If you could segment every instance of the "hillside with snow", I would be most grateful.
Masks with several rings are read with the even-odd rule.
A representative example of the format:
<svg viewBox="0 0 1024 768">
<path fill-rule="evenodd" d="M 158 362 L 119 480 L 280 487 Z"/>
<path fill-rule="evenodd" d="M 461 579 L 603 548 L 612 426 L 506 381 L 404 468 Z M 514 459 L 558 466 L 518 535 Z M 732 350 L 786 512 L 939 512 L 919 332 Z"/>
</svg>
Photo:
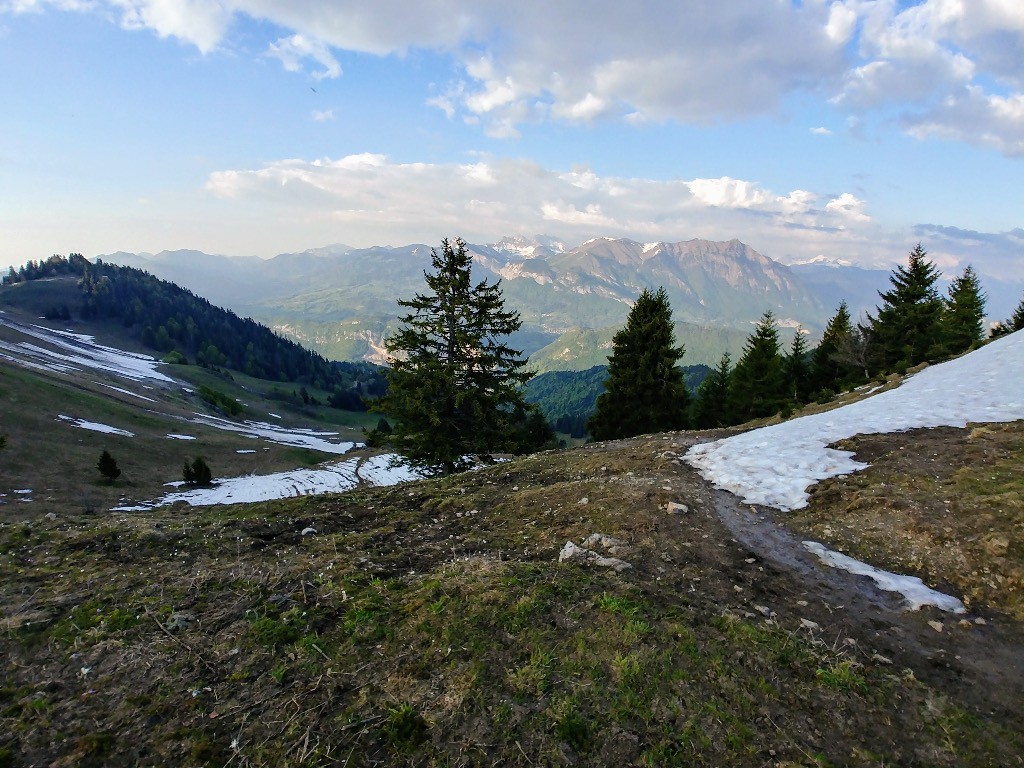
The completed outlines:
<svg viewBox="0 0 1024 768">
<path fill-rule="evenodd" d="M 799 509 L 807 504 L 809 486 L 824 479 L 855 472 L 868 466 L 853 460 L 851 453 L 828 446 L 855 435 L 896 432 L 919 428 L 950 426 L 962 427 L 971 422 L 1006 422 L 1024 419 L 1024 333 L 1019 332 L 994 341 L 967 355 L 923 370 L 907 378 L 899 387 L 830 411 L 797 418 L 710 443 L 692 446 L 685 458 L 708 482 L 739 495 L 746 503 L 766 505 L 785 510 Z"/>
</svg>

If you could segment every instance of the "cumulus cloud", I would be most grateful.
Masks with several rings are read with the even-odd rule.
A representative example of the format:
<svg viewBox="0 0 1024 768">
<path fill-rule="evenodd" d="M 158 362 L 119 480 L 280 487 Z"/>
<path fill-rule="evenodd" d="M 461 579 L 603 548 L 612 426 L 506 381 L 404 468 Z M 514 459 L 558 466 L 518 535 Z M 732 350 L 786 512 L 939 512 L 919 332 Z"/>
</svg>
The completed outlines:
<svg viewBox="0 0 1024 768">
<path fill-rule="evenodd" d="M 221 200 L 274 206 L 283 218 L 301 217 L 306 233 L 310 227 L 346 225 L 335 238 L 351 243 L 430 242 L 453 230 L 469 239 L 484 243 L 510 232 L 543 232 L 579 242 L 597 234 L 670 241 L 699 237 L 722 239 L 738 237 L 778 258 L 812 257 L 825 251 L 847 259 L 875 235 L 865 203 L 848 192 L 828 199 L 806 189 L 780 194 L 751 181 L 724 177 L 719 179 L 663 180 L 603 176 L 583 167 L 558 172 L 525 160 L 483 158 L 471 163 L 397 163 L 380 154 L 358 154 L 335 159 L 277 161 L 255 170 L 226 170 L 210 175 L 205 189 Z"/>
<path fill-rule="evenodd" d="M 292 71 L 310 67 L 315 78 L 340 76 L 339 51 L 402 56 L 413 50 L 434 52 L 455 64 L 452 80 L 423 98 L 448 114 L 497 137 L 517 137 L 524 122 L 550 120 L 574 123 L 616 118 L 631 124 L 658 121 L 705 124 L 780 112 L 790 95 L 803 92 L 826 98 L 855 117 L 899 115 L 910 134 L 922 139 L 937 136 L 972 142 L 1014 155 L 1024 139 L 1018 105 L 1024 93 L 1024 3 L 1014 0 L 804 0 L 691 0 L 686 3 L 624 4 L 616 0 L 566 0 L 556 3 L 504 3 L 461 0 L 304 0 L 0 0 L 0 9 L 13 13 L 53 9 L 107 14 L 131 30 L 143 28 L 196 46 L 204 54 L 226 43 L 234 20 L 245 16 L 282 32 L 266 52 Z M 973 137 L 963 127 L 972 115 L 984 124 L 984 138 Z"/>
</svg>

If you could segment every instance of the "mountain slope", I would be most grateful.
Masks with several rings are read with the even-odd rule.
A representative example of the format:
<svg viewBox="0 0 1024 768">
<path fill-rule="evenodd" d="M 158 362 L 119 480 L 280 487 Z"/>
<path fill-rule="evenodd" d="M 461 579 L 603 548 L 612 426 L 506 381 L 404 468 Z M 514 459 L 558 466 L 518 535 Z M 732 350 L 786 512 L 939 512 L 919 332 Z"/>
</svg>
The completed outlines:
<svg viewBox="0 0 1024 768">
<path fill-rule="evenodd" d="M 612 329 L 623 323 L 630 305 L 644 287 L 666 286 L 677 321 L 749 331 L 749 326 L 764 310 L 772 309 L 785 325 L 820 328 L 834 308 L 822 305 L 787 268 L 768 259 L 737 240 L 721 243 L 700 240 L 642 245 L 631 240 L 596 239 L 572 250 L 551 239 L 508 238 L 493 245 L 470 245 L 479 279 L 501 279 L 507 305 L 519 311 L 530 336 L 522 348 L 530 355 L 566 331 Z M 187 287 L 202 287 L 204 295 L 261 320 L 335 359 L 363 356 L 379 361 L 383 339 L 398 313 L 396 298 L 410 297 L 423 289 L 422 271 L 429 266 L 429 246 L 416 244 L 397 248 L 329 249 L 327 253 L 283 255 L 259 264 L 249 260 L 211 259 L 209 270 L 194 254 L 182 254 L 189 268 L 179 266 L 171 253 L 144 260 L 145 267 L 159 275 L 172 273 Z M 714 363 L 725 349 L 719 345 L 697 362 Z M 588 359 L 566 361 L 577 368 L 599 363 Z M 103 259 L 131 259 L 120 253 Z M 234 269 L 237 279 L 226 277 Z"/>
</svg>

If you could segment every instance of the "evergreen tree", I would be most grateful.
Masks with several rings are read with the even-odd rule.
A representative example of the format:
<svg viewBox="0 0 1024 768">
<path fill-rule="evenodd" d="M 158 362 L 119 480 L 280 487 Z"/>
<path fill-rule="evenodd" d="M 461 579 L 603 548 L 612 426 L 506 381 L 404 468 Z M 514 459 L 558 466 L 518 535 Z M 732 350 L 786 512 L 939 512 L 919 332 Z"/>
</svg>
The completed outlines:
<svg viewBox="0 0 1024 768">
<path fill-rule="evenodd" d="M 97 469 L 106 479 L 112 483 L 121 475 L 121 471 L 112 455 L 107 450 L 103 450 L 97 464 Z"/>
<path fill-rule="evenodd" d="M 212 472 L 202 456 L 198 456 L 190 463 L 186 460 L 183 467 L 183 479 L 186 483 L 198 485 L 209 485 L 212 481 Z"/>
<path fill-rule="evenodd" d="M 820 343 L 812 352 L 811 361 L 811 388 L 815 391 L 829 390 L 838 391 L 846 380 L 852 378 L 853 371 L 850 366 L 839 361 L 839 351 L 847 345 L 854 330 L 847 305 L 844 299 L 840 305 L 835 315 L 829 320 Z"/>
<path fill-rule="evenodd" d="M 508 346 L 504 339 L 522 326 L 518 313 L 505 310 L 500 283 L 490 284 L 485 280 L 473 286 L 471 279 L 471 256 L 460 238 L 453 244 L 444 239 L 440 251 L 431 249 L 433 273 L 423 272 L 430 292 L 398 303 L 411 311 L 401 319 L 402 328 L 384 342 L 392 360 L 388 391 L 372 408 L 391 417 L 393 432 L 390 439 L 397 449 L 415 463 L 449 473 L 469 468 L 469 455 L 524 450 L 532 407 L 525 402 L 520 387 L 531 377 L 519 352 Z"/>
<path fill-rule="evenodd" d="M 967 266 L 961 275 L 953 279 L 949 288 L 942 325 L 943 347 L 947 355 L 955 355 L 966 351 L 983 338 L 983 325 L 986 297 L 982 291 L 978 277 L 971 266 Z"/>
<path fill-rule="evenodd" d="M 992 329 L 990 334 L 993 338 L 1011 333 L 1019 330 L 1024 329 L 1024 297 L 1022 299 L 1009 319 L 996 324 Z"/>
<path fill-rule="evenodd" d="M 648 433 L 682 429 L 686 428 L 689 397 L 682 372 L 676 365 L 686 352 L 683 346 L 675 346 L 674 330 L 671 308 L 664 287 L 654 293 L 645 288 L 628 314 L 625 326 L 615 334 L 603 393 L 598 398 L 595 411 L 587 423 L 588 432 L 593 440 L 606 440 Z"/>
<path fill-rule="evenodd" d="M 773 414 L 782 409 L 787 397 L 786 384 L 776 321 L 771 311 L 765 311 L 754 331 L 746 341 L 743 354 L 737 364 L 731 378 L 730 405 L 731 418 L 737 423 Z"/>
<path fill-rule="evenodd" d="M 699 386 L 693 406 L 691 423 L 694 428 L 703 429 L 725 426 L 732 423 L 728 409 L 731 374 L 732 374 L 730 353 L 725 353 L 721 359 L 717 368 L 713 369 Z"/>
<path fill-rule="evenodd" d="M 935 285 L 940 275 L 939 269 L 927 258 L 926 252 L 919 243 L 910 253 L 907 267 L 898 266 L 890 276 L 892 290 L 878 293 L 883 301 L 876 318 L 869 318 L 875 370 L 891 370 L 898 365 L 913 365 L 926 361 L 940 339 L 943 303 Z"/>
<path fill-rule="evenodd" d="M 798 327 L 795 334 L 790 350 L 783 360 L 783 371 L 786 384 L 787 397 L 795 403 L 804 403 L 808 401 L 811 389 L 811 373 L 810 362 L 806 339 L 802 329 Z"/>
</svg>

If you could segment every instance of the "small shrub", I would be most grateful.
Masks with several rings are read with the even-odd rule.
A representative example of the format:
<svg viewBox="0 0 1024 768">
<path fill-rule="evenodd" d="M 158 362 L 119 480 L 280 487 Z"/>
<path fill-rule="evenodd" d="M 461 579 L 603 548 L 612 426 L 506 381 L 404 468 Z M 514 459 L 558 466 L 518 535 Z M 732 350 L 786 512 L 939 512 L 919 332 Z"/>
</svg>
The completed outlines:
<svg viewBox="0 0 1024 768">
<path fill-rule="evenodd" d="M 209 485 L 212 481 L 212 472 L 202 456 L 197 456 L 191 464 L 186 460 L 183 467 L 183 479 L 186 483 L 198 485 Z"/>
<path fill-rule="evenodd" d="M 104 449 L 97 463 L 97 469 L 108 481 L 112 483 L 121 475 L 121 471 L 116 461 L 108 451 Z"/>
</svg>

